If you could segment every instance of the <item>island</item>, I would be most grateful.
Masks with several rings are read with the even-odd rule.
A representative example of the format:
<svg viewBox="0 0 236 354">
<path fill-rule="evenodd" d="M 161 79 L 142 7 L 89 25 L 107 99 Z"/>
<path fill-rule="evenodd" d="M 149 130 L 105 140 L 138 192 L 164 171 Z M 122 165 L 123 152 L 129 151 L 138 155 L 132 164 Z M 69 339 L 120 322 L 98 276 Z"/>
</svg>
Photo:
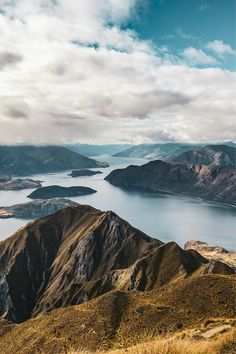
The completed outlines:
<svg viewBox="0 0 236 354">
<path fill-rule="evenodd" d="M 3 190 L 5 191 L 14 190 L 33 189 L 38 188 L 42 186 L 40 181 L 29 179 L 28 178 L 24 179 L 13 179 L 9 176 L 0 176 L 0 191 Z"/>
<path fill-rule="evenodd" d="M 31 219 L 35 219 L 49 215 L 54 213 L 66 207 L 73 206 L 77 205 L 77 203 L 72 201 L 68 199 L 60 198 L 52 198 L 54 199 L 42 200 L 37 200 L 25 203 L 22 203 L 11 206 L 4 207 L 0 207 L 0 219 L 14 218 Z"/>
<path fill-rule="evenodd" d="M 82 170 L 74 170 L 69 174 L 68 175 L 72 177 L 76 177 L 91 176 L 98 174 L 102 174 L 102 172 L 100 171 L 95 171 L 84 169 L 80 169 Z"/>
<path fill-rule="evenodd" d="M 48 186 L 39 188 L 34 191 L 30 194 L 27 197 L 31 199 L 47 199 L 63 197 L 74 197 L 87 195 L 92 194 L 97 192 L 97 191 L 93 189 L 88 187 L 80 186 L 64 187 L 56 185 L 51 185 L 53 186 Z"/>
</svg>

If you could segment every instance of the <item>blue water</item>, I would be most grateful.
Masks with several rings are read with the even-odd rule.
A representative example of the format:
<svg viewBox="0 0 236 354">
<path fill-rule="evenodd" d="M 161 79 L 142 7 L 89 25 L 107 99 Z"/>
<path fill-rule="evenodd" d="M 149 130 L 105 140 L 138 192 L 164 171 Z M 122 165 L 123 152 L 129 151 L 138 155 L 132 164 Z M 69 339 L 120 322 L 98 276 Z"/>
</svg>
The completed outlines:
<svg viewBox="0 0 236 354">
<path fill-rule="evenodd" d="M 131 164 L 141 165 L 147 161 L 143 159 L 135 159 L 104 157 L 100 157 L 103 161 L 107 161 L 112 165 L 108 168 L 100 169 L 104 174 L 86 177 L 73 178 L 67 175 L 70 171 L 52 174 L 34 176 L 33 178 L 43 181 L 43 186 L 55 184 L 63 186 L 81 185 L 91 187 L 99 191 L 95 194 L 81 197 L 70 198 L 78 203 L 91 205 L 102 210 L 112 210 L 136 227 L 153 237 L 160 239 L 165 242 L 173 240 L 182 245 L 189 240 L 200 240 L 225 247 L 229 249 L 236 249 L 236 209 L 229 207 L 207 202 L 194 198 L 158 193 L 153 194 L 145 192 L 123 190 L 113 186 L 108 182 L 104 181 L 104 177 L 113 169 L 126 167 Z M 27 196 L 33 190 L 25 190 L 21 191 L 0 191 L 0 206 L 12 205 L 21 202 L 30 201 Z M 0 240 L 9 236 L 19 228 L 26 224 L 26 220 L 14 219 L 9 219 L 5 220 L 0 220 Z"/>
</svg>

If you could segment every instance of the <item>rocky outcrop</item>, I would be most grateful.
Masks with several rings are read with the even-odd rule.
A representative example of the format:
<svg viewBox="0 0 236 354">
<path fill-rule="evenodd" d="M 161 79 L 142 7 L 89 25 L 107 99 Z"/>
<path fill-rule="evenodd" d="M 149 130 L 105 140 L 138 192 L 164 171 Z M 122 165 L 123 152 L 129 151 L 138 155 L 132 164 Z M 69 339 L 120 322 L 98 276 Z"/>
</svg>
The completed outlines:
<svg viewBox="0 0 236 354">
<path fill-rule="evenodd" d="M 195 165 L 208 165 L 221 166 L 236 167 L 236 148 L 231 146 L 223 145 L 207 145 L 209 146 L 195 148 L 189 151 L 186 151 L 176 156 L 171 158 L 171 161 L 184 164 Z"/>
<path fill-rule="evenodd" d="M 96 190 L 93 189 L 88 187 L 77 186 L 67 187 L 63 187 L 55 185 L 51 186 L 48 186 L 40 188 L 34 191 L 29 195 L 28 194 L 28 198 L 33 199 L 45 199 L 69 197 L 73 197 L 86 195 L 96 193 Z"/>
<path fill-rule="evenodd" d="M 103 212 L 88 206 L 79 205 L 64 209 L 54 214 L 31 223 L 0 244 L 0 313 L 1 317 L 17 322 L 23 321 L 30 317 L 50 311 L 56 308 L 79 304 L 113 290 L 118 289 L 127 291 L 134 290 L 141 291 L 158 289 L 163 285 L 188 278 L 197 271 L 205 268 L 208 261 L 194 250 L 183 250 L 173 242 L 165 244 L 148 236 L 130 225 L 112 212 Z"/>
<path fill-rule="evenodd" d="M 192 241 L 189 241 L 184 245 L 184 249 L 188 250 L 193 249 L 191 250 L 195 250 L 198 252 L 203 256 L 208 259 L 214 261 L 220 261 L 228 264 L 235 269 L 236 269 L 236 252 L 227 250 L 224 248 L 219 246 L 213 245 L 208 244 L 204 242 L 194 240 L 190 240 Z"/>
<path fill-rule="evenodd" d="M 83 170 L 76 170 L 72 171 L 69 175 L 72 177 L 77 177 L 88 176 L 92 176 L 98 174 L 102 174 L 102 172 L 101 171 L 97 171 L 91 170 L 81 169 Z"/>
<path fill-rule="evenodd" d="M 0 218 L 9 218 L 11 217 L 27 219 L 34 219 L 46 216 L 54 213 L 68 206 L 77 205 L 77 203 L 67 199 L 59 198 L 52 198 L 54 199 L 41 200 L 37 200 L 27 203 L 23 203 L 11 206 L 5 207 L 0 207 Z"/>
<path fill-rule="evenodd" d="M 34 174 L 38 174 L 62 171 L 67 170 L 85 168 L 100 168 L 109 166 L 107 163 L 95 161 L 95 160 L 84 156 L 61 146 L 38 146 L 20 145 L 18 146 L 0 146 L 0 174 L 6 174 L 20 176 L 25 176 Z"/>
<path fill-rule="evenodd" d="M 32 189 L 41 187 L 41 182 L 39 181 L 34 180 L 30 179 L 13 179 L 10 177 L 5 177 L 5 181 L 4 182 L 4 178 L 0 178 L 0 190 L 15 190 Z"/>
<path fill-rule="evenodd" d="M 133 188 L 146 189 L 155 192 L 159 191 L 186 195 L 198 197 L 208 200 L 227 204 L 236 205 L 235 185 L 236 183 L 236 168 L 213 166 L 193 166 L 178 164 L 174 164 L 158 160 L 141 166 L 134 166 L 132 165 L 126 168 L 112 171 L 105 179 L 115 186 Z"/>
</svg>

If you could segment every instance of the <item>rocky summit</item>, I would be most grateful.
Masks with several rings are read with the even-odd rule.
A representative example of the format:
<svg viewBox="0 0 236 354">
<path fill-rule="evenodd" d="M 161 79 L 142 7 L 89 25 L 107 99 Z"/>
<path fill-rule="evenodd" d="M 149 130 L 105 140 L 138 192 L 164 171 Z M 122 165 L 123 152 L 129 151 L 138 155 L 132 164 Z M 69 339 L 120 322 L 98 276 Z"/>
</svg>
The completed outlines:
<svg viewBox="0 0 236 354">
<path fill-rule="evenodd" d="M 104 212 L 88 206 L 79 205 L 66 208 L 54 214 L 30 223 L 24 228 L 15 233 L 12 237 L 0 242 L 0 317 L 15 322 L 21 322 L 41 314 L 45 314 L 57 308 L 80 304 L 106 293 L 116 290 L 127 292 L 150 292 L 176 282 L 181 282 L 185 279 L 206 274 L 221 274 L 229 277 L 233 272 L 231 267 L 221 262 L 219 267 L 211 267 L 209 261 L 194 250 L 183 250 L 174 242 L 164 244 L 160 241 L 152 238 L 135 228 L 112 212 Z M 112 310 L 109 305 L 108 311 Z"/>
<path fill-rule="evenodd" d="M 211 166 L 191 165 L 186 165 L 175 163 L 171 163 L 157 160 L 141 166 L 136 166 L 132 165 L 124 169 L 113 170 L 105 179 L 115 186 L 130 188 L 135 188 L 148 190 L 152 192 L 163 192 L 180 194 L 198 197 L 202 198 L 206 200 L 235 205 L 236 205 L 236 196 L 235 192 L 236 176 L 236 169 L 232 167 Z"/>
</svg>

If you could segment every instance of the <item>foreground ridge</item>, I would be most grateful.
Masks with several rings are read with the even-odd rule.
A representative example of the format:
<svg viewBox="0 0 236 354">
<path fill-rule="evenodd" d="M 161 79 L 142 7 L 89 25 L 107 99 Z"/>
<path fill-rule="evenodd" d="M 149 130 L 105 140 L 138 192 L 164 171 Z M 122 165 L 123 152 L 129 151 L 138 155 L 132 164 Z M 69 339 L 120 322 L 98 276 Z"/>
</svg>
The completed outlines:
<svg viewBox="0 0 236 354">
<path fill-rule="evenodd" d="M 17 322 L 21 322 L 40 313 L 45 313 L 59 307 L 63 307 L 82 303 L 114 289 L 127 290 L 149 291 L 178 279 L 182 279 L 191 275 L 198 271 L 210 273 L 232 274 L 233 270 L 230 266 L 220 261 L 213 265 L 204 257 L 194 250 L 183 250 L 174 242 L 165 244 L 148 236 L 135 228 L 112 212 L 103 212 L 88 206 L 79 205 L 66 208 L 54 214 L 31 223 L 0 244 L 0 255 L 1 259 L 0 272 L 0 315 L 4 318 Z"/>
</svg>

